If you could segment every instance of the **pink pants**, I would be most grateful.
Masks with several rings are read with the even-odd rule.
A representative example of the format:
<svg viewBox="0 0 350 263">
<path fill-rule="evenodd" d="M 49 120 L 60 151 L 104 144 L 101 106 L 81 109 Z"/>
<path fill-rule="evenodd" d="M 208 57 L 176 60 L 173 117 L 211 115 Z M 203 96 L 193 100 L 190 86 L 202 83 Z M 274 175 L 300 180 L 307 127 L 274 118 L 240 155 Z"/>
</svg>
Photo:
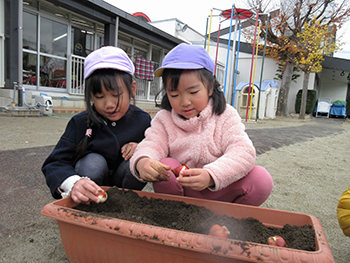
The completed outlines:
<svg viewBox="0 0 350 263">
<path fill-rule="evenodd" d="M 168 181 L 157 182 L 153 182 L 153 188 L 156 193 L 160 193 L 184 196 L 205 199 L 235 203 L 248 205 L 259 206 L 264 203 L 272 192 L 273 184 L 272 177 L 266 169 L 260 166 L 255 166 L 245 177 L 218 191 L 212 191 L 208 189 L 205 189 L 201 191 L 197 191 L 183 187 L 177 183 L 175 175 L 170 171 L 170 177 Z M 170 158 L 161 159 L 161 162 L 174 168 L 181 165 L 177 160 Z"/>
</svg>

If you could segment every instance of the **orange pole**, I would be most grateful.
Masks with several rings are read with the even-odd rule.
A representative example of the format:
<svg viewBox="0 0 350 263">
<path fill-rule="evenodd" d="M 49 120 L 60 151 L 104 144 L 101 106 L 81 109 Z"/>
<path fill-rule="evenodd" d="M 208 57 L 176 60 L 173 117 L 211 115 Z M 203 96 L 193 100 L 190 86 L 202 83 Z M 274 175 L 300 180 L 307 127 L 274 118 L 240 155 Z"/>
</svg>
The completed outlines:
<svg viewBox="0 0 350 263">
<path fill-rule="evenodd" d="M 250 96 L 251 88 L 252 76 L 253 70 L 254 58 L 255 48 L 256 40 L 256 36 L 258 24 L 258 18 L 259 10 L 257 10 L 256 18 L 255 29 L 254 39 L 253 46 L 252 58 L 251 67 L 250 77 L 249 86 L 248 99 L 246 113 L 246 118 L 245 120 L 247 123 L 248 119 L 248 113 L 250 101 Z"/>
<path fill-rule="evenodd" d="M 260 31 L 260 24 L 259 22 L 258 37 L 256 45 L 255 60 L 254 65 L 253 82 L 252 80 L 253 86 L 254 87 L 256 73 L 257 56 L 258 54 L 259 39 L 260 37 L 259 33 Z M 254 88 L 252 90 L 250 102 L 249 119 L 250 121 L 252 109 L 252 103 L 254 95 Z"/>
</svg>

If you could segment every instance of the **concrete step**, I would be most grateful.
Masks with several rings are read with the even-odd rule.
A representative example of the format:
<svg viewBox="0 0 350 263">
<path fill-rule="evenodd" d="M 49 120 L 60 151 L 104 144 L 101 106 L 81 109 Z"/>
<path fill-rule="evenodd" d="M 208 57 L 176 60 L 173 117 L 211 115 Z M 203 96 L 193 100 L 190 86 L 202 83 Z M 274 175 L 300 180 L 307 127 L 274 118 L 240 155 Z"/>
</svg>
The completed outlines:
<svg viewBox="0 0 350 263">
<path fill-rule="evenodd" d="M 44 113 L 39 109 L 34 107 L 32 108 L 14 106 L 16 107 L 7 106 L 5 107 L 0 107 L 0 115 L 12 116 L 25 117 L 38 117 L 42 115 Z M 57 107 L 52 107 L 52 112 L 50 108 L 50 112 L 45 112 L 44 115 L 61 114 L 66 114 L 64 113 L 73 114 L 77 114 L 85 110 L 84 108 L 77 108 Z M 159 111 L 159 109 L 155 107 L 148 107 L 145 105 L 138 105 L 139 107 L 151 115 L 152 119 L 158 111 Z"/>
<path fill-rule="evenodd" d="M 4 116 L 17 117 L 39 117 L 40 115 L 40 109 L 34 109 L 36 108 L 31 109 L 26 107 L 0 107 L 0 115 Z"/>
</svg>

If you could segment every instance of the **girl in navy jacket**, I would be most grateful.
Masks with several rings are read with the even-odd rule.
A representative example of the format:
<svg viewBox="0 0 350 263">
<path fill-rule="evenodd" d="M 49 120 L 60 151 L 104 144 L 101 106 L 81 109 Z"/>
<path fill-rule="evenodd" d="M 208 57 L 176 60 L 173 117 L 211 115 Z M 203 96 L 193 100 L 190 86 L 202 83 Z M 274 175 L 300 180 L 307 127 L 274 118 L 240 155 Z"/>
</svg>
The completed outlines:
<svg viewBox="0 0 350 263">
<path fill-rule="evenodd" d="M 77 203 L 100 202 L 96 196 L 100 189 L 100 185 L 113 186 L 131 189 L 140 190 L 144 187 L 145 183 L 140 182 L 130 173 L 129 161 L 135 150 L 137 145 L 144 137 L 144 132 L 150 125 L 151 118 L 148 114 L 130 103 L 131 98 L 134 98 L 136 90 L 136 83 L 133 79 L 134 65 L 125 52 L 121 49 L 114 47 L 103 47 L 93 52 L 86 58 L 84 66 L 85 90 L 85 99 L 87 110 L 74 116 L 69 122 L 63 135 L 52 152 L 43 164 L 42 169 L 49 187 L 54 198 L 70 196 Z"/>
</svg>

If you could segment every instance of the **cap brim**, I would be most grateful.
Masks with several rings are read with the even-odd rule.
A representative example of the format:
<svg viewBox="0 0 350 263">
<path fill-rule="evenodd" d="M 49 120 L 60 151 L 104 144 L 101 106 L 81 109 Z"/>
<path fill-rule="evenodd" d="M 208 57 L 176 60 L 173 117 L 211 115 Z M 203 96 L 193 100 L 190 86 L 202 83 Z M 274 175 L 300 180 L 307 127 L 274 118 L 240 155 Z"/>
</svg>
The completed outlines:
<svg viewBox="0 0 350 263">
<path fill-rule="evenodd" d="M 203 66 L 196 63 L 184 62 L 180 63 L 175 63 L 169 64 L 165 66 L 158 68 L 154 73 L 155 76 L 157 77 L 161 77 L 163 73 L 164 69 L 199 69 L 204 68 Z"/>
</svg>

